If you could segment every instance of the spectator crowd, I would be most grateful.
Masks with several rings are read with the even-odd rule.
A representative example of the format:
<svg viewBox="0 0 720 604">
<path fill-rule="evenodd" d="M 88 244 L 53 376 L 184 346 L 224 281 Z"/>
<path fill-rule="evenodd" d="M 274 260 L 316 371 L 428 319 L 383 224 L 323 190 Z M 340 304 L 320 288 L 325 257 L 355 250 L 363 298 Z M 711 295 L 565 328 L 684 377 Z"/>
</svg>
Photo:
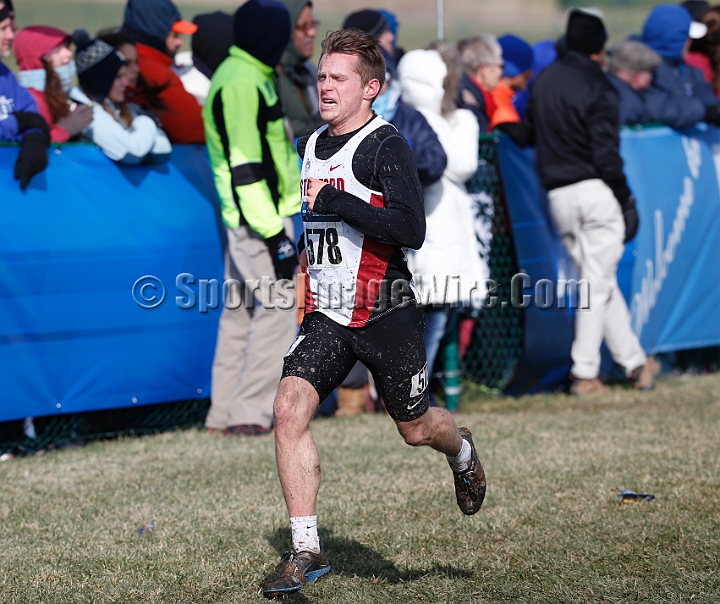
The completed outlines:
<svg viewBox="0 0 720 604">
<path fill-rule="evenodd" d="M 720 9 L 700 0 L 658 5 L 649 12 L 641 32 L 606 49 L 608 35 L 600 15 L 591 9 L 572 9 L 564 36 L 531 44 L 516 35 L 479 34 L 452 44 L 441 40 L 407 53 L 398 44 L 398 19 L 387 10 L 362 9 L 347 16 L 342 28 L 357 28 L 377 38 L 386 61 L 386 79 L 373 103 L 374 113 L 395 126 L 411 147 L 424 193 L 427 225 L 426 243 L 409 258 L 415 274 L 461 275 L 461 283 L 485 283 L 489 269 L 476 253 L 475 212 L 465 184 L 478 169 L 478 136 L 500 130 L 522 145 L 533 144 L 543 153 L 538 169 L 553 206 L 567 210 L 579 195 L 595 204 L 616 200 L 612 214 L 603 218 L 615 233 L 611 243 L 576 229 L 560 209 L 552 218 L 579 271 L 608 286 L 596 288 L 593 304 L 617 318 L 628 313 L 619 306 L 614 272 L 624 244 L 637 231 L 637 216 L 618 153 L 618 131 L 621 126 L 657 122 L 681 130 L 699 121 L 720 126 Z M 213 12 L 185 21 L 171 0 L 128 0 L 122 25 L 98 32 L 94 39 L 84 30 L 66 32 L 48 25 L 34 25 L 18 30 L 13 0 L 0 0 L 0 58 L 16 53 L 18 76 L 0 62 L 0 139 L 20 144 L 14 174 L 22 190 L 46 167 L 49 144 L 91 140 L 113 161 L 126 166 L 167 162 L 175 144 L 207 144 L 228 237 L 225 276 L 242 280 L 270 274 L 278 280 L 292 277 L 299 262 L 291 218 L 301 210 L 300 174 L 295 146 L 299 138 L 323 125 L 320 117 L 316 67 L 312 61 L 320 28 L 310 0 L 248 0 L 233 14 Z M 258 435 L 271 430 L 274 387 L 280 375 L 282 357 L 295 336 L 295 321 L 260 309 L 254 314 L 223 312 L 213 370 L 212 406 L 206 427 L 231 434 Z M 573 351 L 574 393 L 604 391 L 597 374 L 600 344 L 611 329 L 599 313 L 579 324 Z M 639 388 L 651 387 L 658 366 L 642 352 L 627 325 L 615 323 L 610 349 Z M 430 369 L 457 306 L 471 307 L 471 293 L 460 288 L 453 296 L 427 300 L 426 349 Z M 339 390 L 340 415 L 353 415 L 366 409 L 373 382 L 359 364 Z M 585 253 L 605 258 L 605 265 L 588 265 Z M 191 35 L 191 52 L 180 52 L 182 35 Z M 584 240 L 589 248 L 575 249 Z"/>
</svg>

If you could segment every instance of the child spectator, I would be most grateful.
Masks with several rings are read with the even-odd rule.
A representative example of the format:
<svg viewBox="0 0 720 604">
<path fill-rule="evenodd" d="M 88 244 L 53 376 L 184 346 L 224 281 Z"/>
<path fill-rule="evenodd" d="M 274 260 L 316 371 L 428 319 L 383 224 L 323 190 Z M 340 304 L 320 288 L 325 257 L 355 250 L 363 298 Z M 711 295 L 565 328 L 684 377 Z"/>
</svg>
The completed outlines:
<svg viewBox="0 0 720 604">
<path fill-rule="evenodd" d="M 48 123 L 52 142 L 61 143 L 79 135 L 92 121 L 93 112 L 91 106 L 74 104 L 67 96 L 76 72 L 70 48 L 71 36 L 67 33 L 55 28 L 46 26 L 30 26 L 19 31 L 16 36 L 15 51 L 19 70 L 18 79 L 21 85 L 28 89 L 36 102 L 39 112 Z"/>
<path fill-rule="evenodd" d="M 83 133 L 84 137 L 95 142 L 109 158 L 119 163 L 128 165 L 160 163 L 170 158 L 171 146 L 165 134 L 149 116 L 142 114 L 140 107 L 126 101 L 125 92 L 128 86 L 127 71 L 124 57 L 111 46 L 101 40 L 92 41 L 84 30 L 73 34 L 77 49 L 76 59 L 77 71 L 82 91 L 75 89 L 71 93 L 75 100 L 93 106 L 93 122 Z"/>
<path fill-rule="evenodd" d="M 182 20 L 178 10 L 171 0 L 129 0 L 126 7 L 122 31 L 135 39 L 140 72 L 149 86 L 161 89 L 157 96 L 164 106 L 160 111 L 158 117 L 173 144 L 205 143 L 205 137 L 200 105 L 192 94 L 186 91 L 179 77 L 173 70 L 174 57 L 183 43 L 178 34 L 193 34 L 198 30 L 196 25 Z M 128 89 L 128 99 L 148 109 L 152 107 L 149 100 L 140 88 Z"/>
</svg>

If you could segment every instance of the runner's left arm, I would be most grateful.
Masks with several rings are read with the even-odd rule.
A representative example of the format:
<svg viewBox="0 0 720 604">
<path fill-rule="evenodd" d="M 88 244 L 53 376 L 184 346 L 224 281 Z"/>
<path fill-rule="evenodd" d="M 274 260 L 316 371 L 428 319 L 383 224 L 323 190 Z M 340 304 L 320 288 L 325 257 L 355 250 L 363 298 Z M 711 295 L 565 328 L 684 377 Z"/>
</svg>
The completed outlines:
<svg viewBox="0 0 720 604">
<path fill-rule="evenodd" d="M 382 191 L 384 199 L 384 207 L 376 207 L 351 194 L 326 185 L 318 193 L 313 210 L 319 213 L 339 215 L 346 223 L 378 241 L 391 245 L 419 249 L 423 244 L 426 228 L 423 195 L 412 151 L 404 138 L 395 133 L 371 146 L 368 153 L 364 153 L 363 145 L 359 148 L 352 167 L 360 182 L 371 182 L 369 189 Z"/>
</svg>

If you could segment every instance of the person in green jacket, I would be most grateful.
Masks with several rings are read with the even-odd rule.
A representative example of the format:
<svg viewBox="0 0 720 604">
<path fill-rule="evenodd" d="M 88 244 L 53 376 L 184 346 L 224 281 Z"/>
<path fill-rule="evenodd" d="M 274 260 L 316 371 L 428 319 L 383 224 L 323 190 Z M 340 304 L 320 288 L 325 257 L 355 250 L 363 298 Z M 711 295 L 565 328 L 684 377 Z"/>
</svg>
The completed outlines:
<svg viewBox="0 0 720 604">
<path fill-rule="evenodd" d="M 317 70 L 310 60 L 315 50 L 315 40 L 318 30 L 319 22 L 314 19 L 311 0 L 281 0 L 289 10 L 293 27 L 291 41 L 284 56 L 276 70 L 276 80 L 278 92 L 293 132 L 293 136 L 297 138 L 325 124 L 320 116 L 317 94 Z"/>
<path fill-rule="evenodd" d="M 285 125 L 285 116 L 274 84 L 274 70 L 289 42 L 292 29 L 288 8 L 275 0 L 248 0 L 234 15 L 234 43 L 227 57 L 214 73 L 203 113 L 207 144 L 227 234 L 225 278 L 237 280 L 237 287 L 223 287 L 226 297 L 220 321 L 212 373 L 211 405 L 205 424 L 208 429 L 230 434 L 255 436 L 270 433 L 272 429 L 272 405 L 282 369 L 283 356 L 296 336 L 296 310 L 274 307 L 281 289 L 291 290 L 289 282 L 276 282 L 293 278 L 298 259 L 293 240 L 292 216 L 300 211 L 300 179 L 298 162 Z"/>
</svg>

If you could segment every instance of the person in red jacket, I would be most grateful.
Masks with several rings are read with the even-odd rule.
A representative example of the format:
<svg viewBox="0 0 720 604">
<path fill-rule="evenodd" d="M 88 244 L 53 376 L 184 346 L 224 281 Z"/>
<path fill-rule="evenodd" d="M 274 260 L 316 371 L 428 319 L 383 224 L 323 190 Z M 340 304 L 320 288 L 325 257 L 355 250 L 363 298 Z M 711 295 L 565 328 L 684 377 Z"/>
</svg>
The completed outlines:
<svg viewBox="0 0 720 604">
<path fill-rule="evenodd" d="M 93 109 L 86 105 L 79 105 L 69 99 L 68 93 L 75 74 L 75 65 L 70 47 L 71 39 L 69 34 L 61 30 L 47 26 L 29 26 L 18 32 L 15 39 L 15 52 L 19 70 L 18 79 L 21 85 L 28 89 L 36 102 L 39 112 L 49 125 L 51 142 L 65 142 L 78 135 L 92 122 Z"/>
<path fill-rule="evenodd" d="M 197 25 L 182 20 L 180 13 L 171 0 L 129 0 L 125 10 L 124 23 L 121 31 L 129 35 L 135 40 L 140 72 L 149 87 L 160 90 L 157 95 L 163 106 L 157 114 L 168 137 L 173 144 L 205 143 L 205 137 L 201 109 L 194 96 L 185 90 L 179 77 L 172 69 L 174 56 L 182 45 L 180 34 L 193 34 L 197 29 Z M 151 109 L 151 105 L 140 88 L 128 90 L 127 97 L 130 101 Z"/>
</svg>

